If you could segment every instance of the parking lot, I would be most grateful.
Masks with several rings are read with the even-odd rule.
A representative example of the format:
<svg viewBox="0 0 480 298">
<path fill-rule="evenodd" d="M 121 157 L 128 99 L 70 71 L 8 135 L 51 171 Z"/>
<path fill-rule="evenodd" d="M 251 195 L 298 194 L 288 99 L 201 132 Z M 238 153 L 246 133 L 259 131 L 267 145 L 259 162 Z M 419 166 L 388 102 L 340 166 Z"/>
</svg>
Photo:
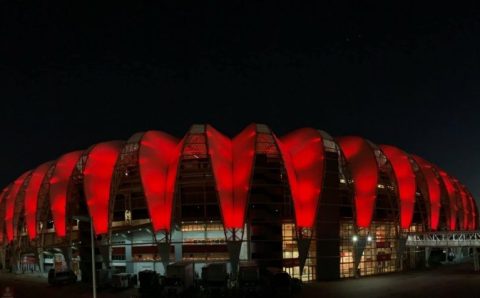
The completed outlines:
<svg viewBox="0 0 480 298">
<path fill-rule="evenodd" d="M 466 264 L 451 265 L 422 271 L 399 273 L 377 276 L 328 282 L 319 282 L 304 284 L 302 292 L 297 297 L 410 297 L 480 297 L 480 273 L 474 273 L 472 264 Z M 45 278 L 37 275 L 23 274 L 0 273 L 0 297 L 6 297 L 5 292 L 7 286 L 13 294 L 11 297 L 35 297 L 46 298 L 65 297 L 70 298 L 91 297 L 91 289 L 88 285 L 80 283 L 61 286 L 49 286 Z M 111 289 L 105 289 L 98 292 L 98 297 L 108 297 L 124 298 L 139 297 L 137 289 L 130 289 L 122 291 L 115 291 Z"/>
</svg>

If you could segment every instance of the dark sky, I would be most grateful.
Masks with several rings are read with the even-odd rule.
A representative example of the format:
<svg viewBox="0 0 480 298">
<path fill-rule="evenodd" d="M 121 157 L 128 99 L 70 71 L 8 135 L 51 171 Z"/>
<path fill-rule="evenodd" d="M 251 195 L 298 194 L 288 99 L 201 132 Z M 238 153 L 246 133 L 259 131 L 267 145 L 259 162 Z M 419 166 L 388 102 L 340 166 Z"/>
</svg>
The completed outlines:
<svg viewBox="0 0 480 298">
<path fill-rule="evenodd" d="M 5 185 L 25 171 L 71 150 L 81 149 L 103 140 L 126 139 L 137 131 L 157 128 L 181 137 L 193 123 L 210 123 L 225 134 L 234 135 L 250 122 L 267 123 L 279 136 L 304 125 L 325 130 L 334 136 L 361 135 L 376 143 L 393 144 L 438 164 L 465 183 L 480 198 L 480 123 L 477 103 L 480 95 L 480 10 L 472 2 L 462 1 L 462 6 L 422 3 L 403 1 L 386 1 L 382 6 L 370 5 L 364 2 L 318 1 L 315 5 L 305 1 L 228 0 L 220 1 L 131 1 L 128 7 L 118 1 L 0 1 L 0 118 L 2 138 L 0 162 L 0 185 Z"/>
</svg>

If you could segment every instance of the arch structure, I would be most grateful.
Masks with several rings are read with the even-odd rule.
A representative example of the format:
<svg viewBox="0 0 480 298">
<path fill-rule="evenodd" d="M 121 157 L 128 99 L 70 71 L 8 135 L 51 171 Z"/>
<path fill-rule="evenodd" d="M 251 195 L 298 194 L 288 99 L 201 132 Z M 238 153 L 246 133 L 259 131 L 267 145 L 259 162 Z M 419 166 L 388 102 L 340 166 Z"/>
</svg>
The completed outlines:
<svg viewBox="0 0 480 298">
<path fill-rule="evenodd" d="M 159 233 L 170 235 L 179 229 L 188 233 L 187 223 L 205 222 L 205 235 L 209 232 L 208 224 L 222 226 L 226 241 L 246 241 L 247 237 L 268 237 L 272 224 L 267 222 L 278 218 L 281 223 L 277 232 L 295 239 L 310 239 L 296 244 L 300 254 L 294 258 L 311 258 L 313 251 L 309 241 L 317 235 L 326 235 L 327 226 L 342 228 L 331 222 L 349 220 L 352 233 L 364 230 L 371 236 L 379 222 L 390 220 L 398 234 L 420 229 L 427 231 L 477 230 L 478 226 L 478 211 L 476 202 L 468 188 L 446 171 L 424 159 L 391 145 L 376 145 L 359 136 L 331 137 L 325 132 L 311 128 L 302 128 L 279 137 L 263 124 L 251 124 L 236 135 L 227 136 L 208 124 L 192 125 L 186 136 L 178 138 L 164 132 L 154 130 L 136 133 L 127 141 L 111 141 L 99 143 L 87 149 L 64 154 L 56 160 L 44 163 L 22 175 L 4 188 L 0 195 L 0 239 L 6 246 L 25 236 L 32 246 L 53 246 L 65 239 L 75 240 L 80 219 L 88 217 L 97 236 L 116 234 L 136 226 L 148 229 L 156 241 Z M 266 247 L 257 244 L 248 258 Z M 195 256 L 198 252 L 191 245 L 184 248 Z M 39 236 L 49 233 L 53 234 L 51 242 Z M 302 272 L 306 260 L 300 261 Z M 256 258 L 262 259 L 261 253 L 257 253 Z M 340 207 L 332 209 L 337 202 Z"/>
</svg>

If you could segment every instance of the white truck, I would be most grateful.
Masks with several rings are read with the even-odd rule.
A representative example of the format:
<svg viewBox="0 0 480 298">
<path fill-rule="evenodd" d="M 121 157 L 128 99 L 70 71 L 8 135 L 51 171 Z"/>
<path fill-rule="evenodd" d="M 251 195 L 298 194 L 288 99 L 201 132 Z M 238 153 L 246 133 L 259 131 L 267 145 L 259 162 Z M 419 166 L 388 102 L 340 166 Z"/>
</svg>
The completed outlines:
<svg viewBox="0 0 480 298">
<path fill-rule="evenodd" d="M 183 295 L 189 291 L 193 291 L 194 285 L 194 270 L 192 262 L 184 261 L 173 263 L 167 266 L 164 289 L 164 293 L 167 297 Z"/>
</svg>

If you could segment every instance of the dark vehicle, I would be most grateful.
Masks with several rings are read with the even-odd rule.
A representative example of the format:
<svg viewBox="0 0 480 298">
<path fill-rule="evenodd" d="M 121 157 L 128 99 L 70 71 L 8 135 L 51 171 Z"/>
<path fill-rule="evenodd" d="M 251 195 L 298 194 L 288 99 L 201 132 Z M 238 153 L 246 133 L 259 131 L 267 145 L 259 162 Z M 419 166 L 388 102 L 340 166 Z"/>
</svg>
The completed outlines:
<svg viewBox="0 0 480 298">
<path fill-rule="evenodd" d="M 433 267 L 437 267 L 442 265 L 442 262 L 444 262 L 447 260 L 447 256 L 446 251 L 445 251 L 442 249 L 432 249 L 428 260 L 428 264 Z"/>
<path fill-rule="evenodd" d="M 289 274 L 285 272 L 279 272 L 275 274 L 274 274 L 271 280 L 270 286 L 271 286 L 272 293 L 277 296 L 284 297 L 289 297 L 292 293 L 292 283 L 291 278 Z"/>
<path fill-rule="evenodd" d="M 164 293 L 167 297 L 186 296 L 188 297 L 189 294 L 194 291 L 194 284 L 195 280 L 193 268 L 193 263 L 184 261 L 180 261 L 167 266 L 165 282 L 164 287 Z"/>
<path fill-rule="evenodd" d="M 69 270 L 56 272 L 54 269 L 50 269 L 48 273 L 48 283 L 51 285 L 67 284 L 74 283 L 77 281 L 77 277 L 73 271 Z"/>
<path fill-rule="evenodd" d="M 222 296 L 226 295 L 228 288 L 228 282 L 227 263 L 212 263 L 202 268 L 202 285 L 204 292 L 207 296 L 215 297 Z"/>
<path fill-rule="evenodd" d="M 302 288 L 302 281 L 298 278 L 292 278 L 291 281 L 291 289 L 294 294 L 297 293 L 301 292 Z"/>
<path fill-rule="evenodd" d="M 140 271 L 138 274 L 138 278 L 140 285 L 139 290 L 138 290 L 142 297 L 154 297 L 152 296 L 157 295 L 162 291 L 162 287 L 159 281 L 159 275 L 156 271 L 150 270 L 143 270 L 145 271 Z"/>
<path fill-rule="evenodd" d="M 116 273 L 118 274 L 113 274 L 112 277 L 111 286 L 116 289 L 124 289 L 132 287 L 136 284 L 136 275 L 131 274 L 127 273 Z"/>
<path fill-rule="evenodd" d="M 100 289 L 104 289 L 109 287 L 111 284 L 112 278 L 112 274 L 111 270 L 103 269 L 97 269 L 96 272 L 96 287 Z"/>
<path fill-rule="evenodd" d="M 258 266 L 254 264 L 241 264 L 239 268 L 238 277 L 238 289 L 242 297 L 255 296 L 259 295 L 261 289 L 260 286 L 260 274 Z"/>
</svg>

